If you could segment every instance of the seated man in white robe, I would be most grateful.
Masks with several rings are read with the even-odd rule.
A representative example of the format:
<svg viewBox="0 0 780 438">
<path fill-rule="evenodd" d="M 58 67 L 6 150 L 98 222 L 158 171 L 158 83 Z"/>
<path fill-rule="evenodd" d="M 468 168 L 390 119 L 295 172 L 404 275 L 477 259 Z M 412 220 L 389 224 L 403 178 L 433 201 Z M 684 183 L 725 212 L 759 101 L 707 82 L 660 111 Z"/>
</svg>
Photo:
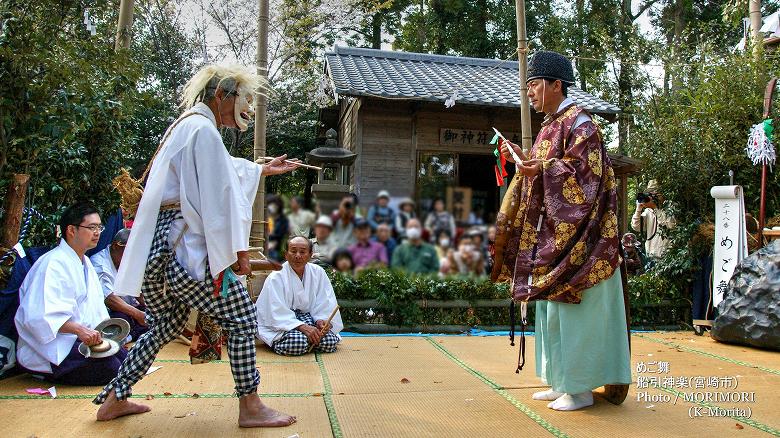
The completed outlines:
<svg viewBox="0 0 780 438">
<path fill-rule="evenodd" d="M 119 368 L 127 353 L 122 347 L 115 355 L 102 358 L 85 358 L 77 349 L 82 342 L 89 346 L 102 343 L 102 336 L 93 328 L 109 317 L 103 301 L 103 295 L 98 277 L 85 252 L 96 246 L 103 228 L 97 210 L 89 204 L 79 203 L 67 208 L 59 221 L 63 238 L 58 246 L 38 259 L 27 275 L 20 289 L 20 304 L 15 317 L 15 323 L 19 336 L 17 356 L 20 365 L 35 376 L 57 383 L 77 385 L 103 385 L 115 377 Z"/>
<path fill-rule="evenodd" d="M 130 335 L 130 341 L 137 340 L 142 334 L 148 332 L 148 327 L 145 321 L 145 306 L 141 303 L 142 297 L 137 298 L 129 295 L 121 296 L 115 294 L 114 282 L 130 235 L 130 229 L 124 228 L 115 234 L 109 246 L 90 257 L 91 261 L 100 281 L 104 297 L 105 304 L 109 311 L 110 317 L 124 319 L 131 326 Z"/>
<path fill-rule="evenodd" d="M 344 328 L 339 311 L 328 325 L 327 320 L 337 305 L 336 297 L 329 279 L 324 269 L 310 262 L 312 255 L 312 242 L 302 237 L 295 237 L 289 240 L 286 255 L 287 260 L 280 271 L 272 272 L 265 281 L 262 291 L 256 303 L 258 326 L 258 338 L 272 348 L 277 354 L 290 356 L 301 355 L 313 350 L 327 353 L 334 352 L 340 340 L 339 332 Z"/>
</svg>

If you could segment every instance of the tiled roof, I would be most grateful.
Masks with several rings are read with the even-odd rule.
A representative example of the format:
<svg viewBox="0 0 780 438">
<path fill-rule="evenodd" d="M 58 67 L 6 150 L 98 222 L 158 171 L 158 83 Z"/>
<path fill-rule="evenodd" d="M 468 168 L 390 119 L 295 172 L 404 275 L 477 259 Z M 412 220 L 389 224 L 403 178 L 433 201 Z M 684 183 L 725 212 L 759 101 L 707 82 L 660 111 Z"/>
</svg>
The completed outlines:
<svg viewBox="0 0 780 438">
<path fill-rule="evenodd" d="M 326 53 L 326 67 L 336 95 L 363 96 L 444 102 L 457 90 L 457 104 L 469 104 L 491 106 L 520 107 L 518 79 L 518 63 L 509 61 L 378 50 L 337 46 L 333 52 Z M 569 86 L 569 95 L 578 105 L 592 112 L 613 118 L 621 110 L 616 106 L 589 94 L 574 86 Z"/>
</svg>

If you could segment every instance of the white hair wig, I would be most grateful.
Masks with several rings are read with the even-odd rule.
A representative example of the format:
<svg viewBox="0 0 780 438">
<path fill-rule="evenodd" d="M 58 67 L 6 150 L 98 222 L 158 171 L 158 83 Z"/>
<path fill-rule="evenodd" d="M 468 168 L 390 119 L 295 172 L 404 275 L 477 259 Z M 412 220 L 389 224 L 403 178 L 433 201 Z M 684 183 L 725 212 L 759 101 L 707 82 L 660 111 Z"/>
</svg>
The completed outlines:
<svg viewBox="0 0 780 438">
<path fill-rule="evenodd" d="M 217 89 L 221 88 L 226 92 L 260 94 L 266 95 L 269 89 L 267 79 L 255 74 L 245 67 L 237 64 L 221 65 L 211 64 L 202 68 L 185 84 L 180 105 L 183 109 L 189 109 L 199 102 L 207 103 L 214 97 Z"/>
</svg>

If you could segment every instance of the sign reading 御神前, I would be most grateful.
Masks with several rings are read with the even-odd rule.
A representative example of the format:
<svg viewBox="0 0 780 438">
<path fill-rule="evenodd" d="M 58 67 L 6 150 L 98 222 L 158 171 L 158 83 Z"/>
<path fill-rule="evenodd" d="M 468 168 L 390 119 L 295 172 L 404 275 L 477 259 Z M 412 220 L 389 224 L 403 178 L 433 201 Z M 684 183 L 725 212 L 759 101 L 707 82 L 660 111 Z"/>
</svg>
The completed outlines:
<svg viewBox="0 0 780 438">
<path fill-rule="evenodd" d="M 491 140 L 496 133 L 492 130 L 479 130 L 452 128 L 440 128 L 439 145 L 466 146 L 489 146 Z M 521 142 L 520 133 L 508 132 L 504 132 L 504 136 L 513 143 L 518 144 Z"/>
</svg>

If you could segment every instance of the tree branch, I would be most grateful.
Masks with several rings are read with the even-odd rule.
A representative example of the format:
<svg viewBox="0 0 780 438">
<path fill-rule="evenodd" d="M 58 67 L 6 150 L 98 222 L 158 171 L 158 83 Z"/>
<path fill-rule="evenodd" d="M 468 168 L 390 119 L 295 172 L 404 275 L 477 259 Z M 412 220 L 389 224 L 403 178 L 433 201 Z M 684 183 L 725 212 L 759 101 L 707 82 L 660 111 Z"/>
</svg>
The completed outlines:
<svg viewBox="0 0 780 438">
<path fill-rule="evenodd" d="M 631 13 L 631 3 L 632 2 L 628 1 L 628 15 L 631 19 L 632 23 L 638 19 L 641 15 L 651 7 L 659 1 L 657 0 L 646 0 L 644 4 L 643 3 L 636 14 Z"/>
</svg>

